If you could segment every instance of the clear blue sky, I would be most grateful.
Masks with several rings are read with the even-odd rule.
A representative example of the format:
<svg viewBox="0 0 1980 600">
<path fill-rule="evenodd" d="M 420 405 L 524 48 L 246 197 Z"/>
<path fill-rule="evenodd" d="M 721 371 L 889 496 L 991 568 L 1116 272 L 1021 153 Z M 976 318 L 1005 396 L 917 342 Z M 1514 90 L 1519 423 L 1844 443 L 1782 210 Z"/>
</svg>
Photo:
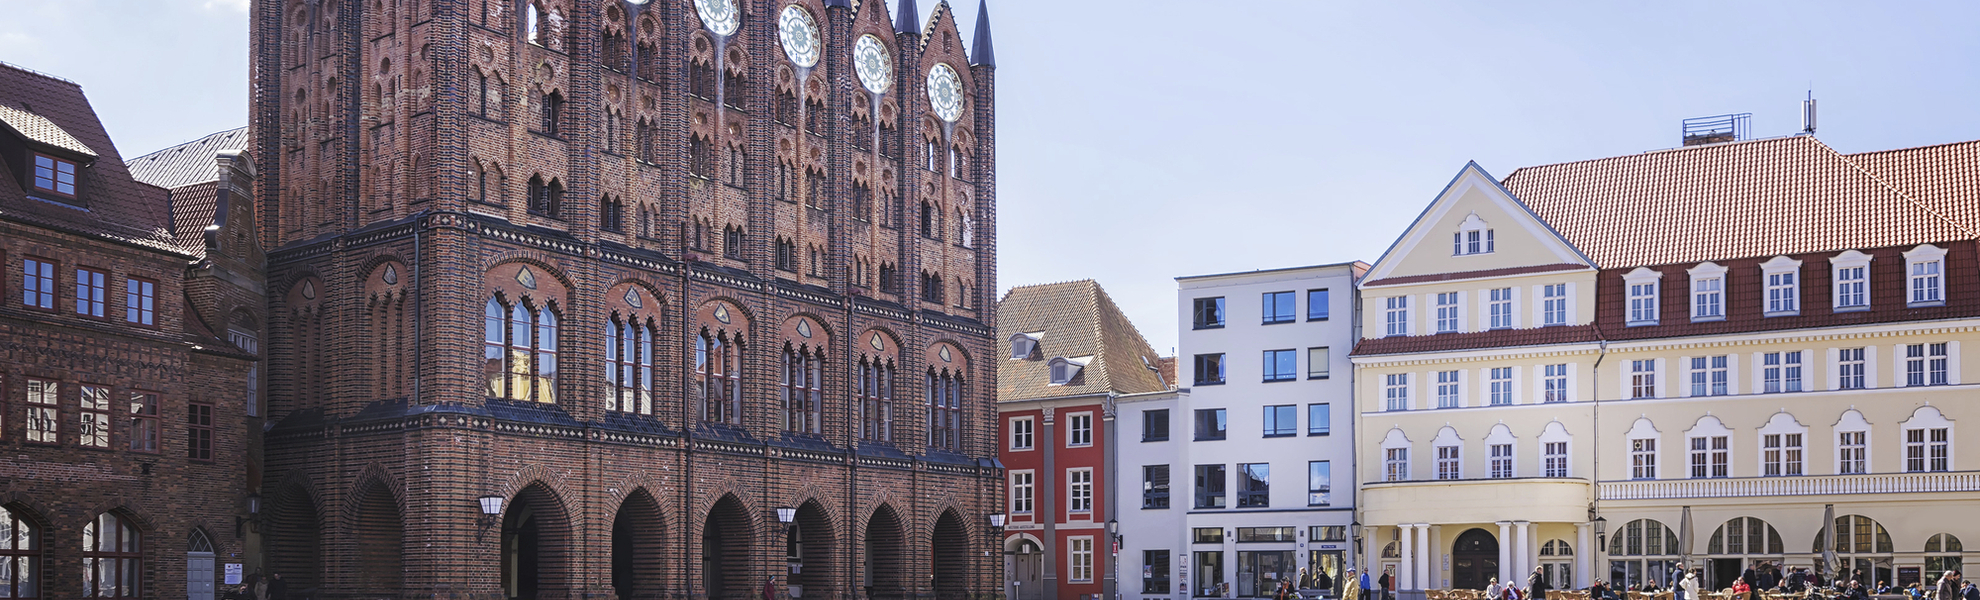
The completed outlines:
<svg viewBox="0 0 1980 600">
<path fill-rule="evenodd" d="M 1501 177 L 1518 167 L 1675 147 L 1681 118 L 1751 111 L 1756 135 L 1784 135 L 1799 130 L 1798 103 L 1811 85 L 1821 104 L 1820 138 L 1845 153 L 1980 139 L 1980 2 L 1431 2 L 991 0 L 999 60 L 1001 286 L 1097 278 L 1161 352 L 1175 344 L 1175 277 L 1376 258 L 1467 159 Z M 246 120 L 246 0 L 0 0 L 0 58 L 82 83 L 127 157 L 238 125 Z M 957 6 L 966 37 L 974 20 L 975 0 Z"/>
</svg>

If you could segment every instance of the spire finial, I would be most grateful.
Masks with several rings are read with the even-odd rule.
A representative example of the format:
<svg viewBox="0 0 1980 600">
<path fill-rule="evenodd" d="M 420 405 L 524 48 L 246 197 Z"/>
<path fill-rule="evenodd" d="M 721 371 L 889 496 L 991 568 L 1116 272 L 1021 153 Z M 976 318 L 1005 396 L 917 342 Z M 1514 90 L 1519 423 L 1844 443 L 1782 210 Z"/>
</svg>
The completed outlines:
<svg viewBox="0 0 1980 600">
<path fill-rule="evenodd" d="M 995 62 L 991 31 L 987 10 L 987 0 L 979 0 L 979 8 L 972 42 L 973 46 L 970 59 L 973 65 L 995 67 Z"/>
<path fill-rule="evenodd" d="M 895 30 L 897 34 L 919 35 L 921 33 L 919 23 L 919 11 L 915 0 L 899 0 L 899 12 L 896 18 Z"/>
</svg>

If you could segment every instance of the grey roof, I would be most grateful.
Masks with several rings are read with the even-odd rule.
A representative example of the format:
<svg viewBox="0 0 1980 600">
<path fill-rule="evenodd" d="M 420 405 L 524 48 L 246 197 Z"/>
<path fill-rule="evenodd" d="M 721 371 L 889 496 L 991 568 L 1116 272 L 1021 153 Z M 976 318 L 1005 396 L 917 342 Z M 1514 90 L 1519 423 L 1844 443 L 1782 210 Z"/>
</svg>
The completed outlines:
<svg viewBox="0 0 1980 600">
<path fill-rule="evenodd" d="M 973 65 L 996 67 L 990 25 L 987 8 L 987 0 L 980 0 L 975 27 L 972 52 L 970 58 Z"/>
<path fill-rule="evenodd" d="M 96 153 L 61 127 L 44 117 L 20 108 L 0 104 L 0 122 L 26 138 L 44 144 L 76 152 L 93 158 L 98 157 Z"/>
<path fill-rule="evenodd" d="M 895 29 L 898 34 L 920 34 L 919 19 L 919 11 L 914 0 L 900 0 Z"/>
<path fill-rule="evenodd" d="M 130 160 L 128 165 L 133 177 L 142 182 L 168 189 L 218 180 L 217 154 L 226 150 L 246 150 L 250 142 L 247 126 L 218 132 L 196 140 L 170 147 Z"/>
</svg>

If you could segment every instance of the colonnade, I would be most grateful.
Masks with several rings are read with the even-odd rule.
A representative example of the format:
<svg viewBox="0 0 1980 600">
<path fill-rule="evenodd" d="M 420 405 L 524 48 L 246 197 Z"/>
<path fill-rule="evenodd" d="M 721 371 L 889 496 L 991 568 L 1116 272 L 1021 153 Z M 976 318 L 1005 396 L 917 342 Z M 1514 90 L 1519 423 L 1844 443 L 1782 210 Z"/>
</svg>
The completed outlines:
<svg viewBox="0 0 1980 600">
<path fill-rule="evenodd" d="M 1369 564 L 1379 576 L 1382 566 L 1395 560 L 1395 590 L 1443 589 L 1451 587 L 1451 548 L 1458 534 L 1471 529 L 1495 526 L 1498 555 L 1496 577 L 1503 583 L 1525 588 L 1528 576 L 1541 562 L 1540 551 L 1544 538 L 1536 537 L 1539 523 L 1519 520 L 1497 522 L 1490 524 L 1454 524 L 1404 523 L 1393 525 L 1399 532 L 1395 537 L 1399 552 L 1397 557 L 1384 557 Z M 1556 590 L 1568 587 L 1585 588 L 1592 584 L 1594 576 L 1596 545 L 1592 523 L 1572 523 L 1575 528 L 1572 560 L 1573 582 L 1551 581 Z M 1363 556 L 1380 557 L 1388 537 L 1372 536 Z"/>
</svg>

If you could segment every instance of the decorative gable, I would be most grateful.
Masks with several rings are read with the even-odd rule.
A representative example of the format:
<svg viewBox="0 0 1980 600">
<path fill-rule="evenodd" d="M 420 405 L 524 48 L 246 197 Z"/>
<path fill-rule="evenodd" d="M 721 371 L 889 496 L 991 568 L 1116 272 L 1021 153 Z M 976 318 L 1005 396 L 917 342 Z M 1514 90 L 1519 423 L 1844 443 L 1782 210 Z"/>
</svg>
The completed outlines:
<svg viewBox="0 0 1980 600">
<path fill-rule="evenodd" d="M 1483 276 L 1553 270 L 1592 269 L 1594 264 L 1500 185 L 1476 163 L 1468 163 L 1370 270 L 1367 285 L 1380 285 L 1385 279 L 1397 284 L 1420 278 L 1471 272 Z"/>
</svg>

